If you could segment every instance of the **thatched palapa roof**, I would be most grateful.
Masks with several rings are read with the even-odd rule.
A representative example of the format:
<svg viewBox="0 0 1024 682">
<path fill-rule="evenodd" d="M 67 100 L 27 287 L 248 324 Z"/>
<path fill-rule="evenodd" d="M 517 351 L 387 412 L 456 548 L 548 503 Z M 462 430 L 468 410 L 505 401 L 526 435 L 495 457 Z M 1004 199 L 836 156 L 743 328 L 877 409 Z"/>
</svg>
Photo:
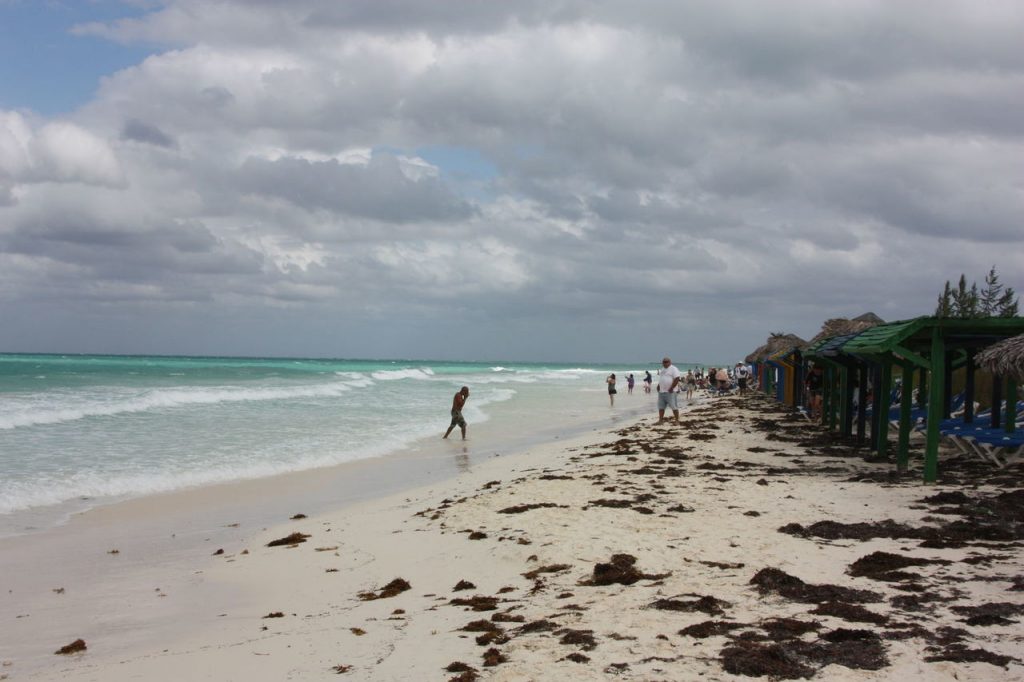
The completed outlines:
<svg viewBox="0 0 1024 682">
<path fill-rule="evenodd" d="M 1006 339 L 988 347 L 977 355 L 976 362 L 978 366 L 998 376 L 1008 376 L 1020 381 L 1024 381 L 1024 334 Z"/>
<path fill-rule="evenodd" d="M 793 334 L 772 333 L 766 342 L 751 354 L 746 357 L 747 362 L 761 361 L 780 352 L 803 348 L 808 345 L 806 341 Z"/>
<path fill-rule="evenodd" d="M 873 313 L 869 312 L 852 319 L 842 318 L 832 318 L 827 320 L 823 323 L 821 331 L 812 338 L 811 344 L 829 337 L 858 333 L 867 329 L 884 323 L 883 320 Z"/>
</svg>

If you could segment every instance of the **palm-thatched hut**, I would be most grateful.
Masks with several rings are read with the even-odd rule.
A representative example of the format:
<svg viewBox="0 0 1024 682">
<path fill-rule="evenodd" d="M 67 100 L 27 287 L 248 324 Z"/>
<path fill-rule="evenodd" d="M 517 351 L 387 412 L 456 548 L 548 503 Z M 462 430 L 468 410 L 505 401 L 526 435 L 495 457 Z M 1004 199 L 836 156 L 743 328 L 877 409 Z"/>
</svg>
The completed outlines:
<svg viewBox="0 0 1024 682">
<path fill-rule="evenodd" d="M 800 350 L 807 347 L 807 341 L 793 334 L 772 333 L 765 343 L 747 357 L 747 362 L 755 364 L 760 384 L 766 393 L 770 393 L 775 387 L 779 401 L 795 406 L 799 397 L 798 393 L 801 382 L 800 371 L 802 363 L 798 357 Z"/>
<path fill-rule="evenodd" d="M 766 356 L 767 350 L 767 344 L 763 344 L 745 357 L 745 362 L 748 364 L 761 361 Z"/>
<path fill-rule="evenodd" d="M 772 356 L 784 351 L 790 351 L 796 349 L 801 349 L 807 347 L 807 342 L 798 336 L 793 334 L 772 333 L 764 344 L 758 348 L 745 359 L 749 362 L 762 362 Z"/>
<path fill-rule="evenodd" d="M 885 322 L 873 313 L 869 312 L 852 319 L 842 318 L 830 318 L 824 322 L 820 331 L 812 338 L 811 344 L 823 339 L 842 335 L 855 334 Z"/>
<path fill-rule="evenodd" d="M 1024 382 L 1024 333 L 996 343 L 982 351 L 975 357 L 977 365 L 995 375 L 1009 377 L 1019 382 Z"/>
</svg>

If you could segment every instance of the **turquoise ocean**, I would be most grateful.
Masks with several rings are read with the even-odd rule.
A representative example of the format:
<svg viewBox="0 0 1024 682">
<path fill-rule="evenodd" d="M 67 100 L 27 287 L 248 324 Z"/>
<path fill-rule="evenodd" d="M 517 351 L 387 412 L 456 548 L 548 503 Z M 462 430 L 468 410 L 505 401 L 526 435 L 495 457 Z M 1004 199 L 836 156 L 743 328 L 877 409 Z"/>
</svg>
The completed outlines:
<svg viewBox="0 0 1024 682">
<path fill-rule="evenodd" d="M 98 504 L 193 487 L 265 477 L 382 457 L 412 447 L 418 440 L 437 439 L 447 426 L 452 395 L 463 384 L 473 392 L 464 412 L 472 439 L 487 424 L 492 432 L 541 431 L 547 426 L 572 422 L 581 430 L 609 417 L 604 377 L 612 371 L 620 375 L 618 411 L 639 413 L 650 408 L 647 400 L 626 395 L 624 374 L 633 371 L 639 381 L 643 369 L 630 366 L 370 360 L 0 354 L 0 524 L 30 513 L 53 522 Z"/>
</svg>

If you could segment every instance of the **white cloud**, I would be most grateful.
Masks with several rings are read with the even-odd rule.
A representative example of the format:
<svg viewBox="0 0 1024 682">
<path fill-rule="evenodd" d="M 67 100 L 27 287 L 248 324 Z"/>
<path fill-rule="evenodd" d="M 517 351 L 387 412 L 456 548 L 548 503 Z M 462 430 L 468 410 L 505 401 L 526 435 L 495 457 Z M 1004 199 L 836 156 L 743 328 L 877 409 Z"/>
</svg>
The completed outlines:
<svg viewBox="0 0 1024 682">
<path fill-rule="evenodd" d="M 672 329 L 693 333 L 695 319 L 735 330 L 726 340 L 706 335 L 691 357 L 717 361 L 744 354 L 783 325 L 809 336 L 825 318 L 877 309 L 901 317 L 928 313 L 943 282 L 964 272 L 979 280 L 994 262 L 1008 285 L 1024 290 L 1022 127 L 1024 51 L 1017 33 L 1024 11 L 1016 2 L 710 2 L 665 0 L 517 3 L 294 0 L 168 0 L 140 18 L 76 29 L 93 37 L 168 45 L 167 51 L 105 78 L 93 100 L 64 120 L 42 120 L 0 111 L 0 251 L 12 266 L 3 281 L 7 304 L 29 308 L 43 296 L 86 297 L 99 315 L 120 301 L 149 302 L 151 316 L 166 306 L 197 305 L 261 324 L 260 305 L 293 311 L 290 322 L 340 318 L 366 345 L 336 352 L 358 355 L 388 333 L 387 317 L 427 328 L 476 324 L 479 340 L 493 327 L 503 349 L 517 347 L 504 321 L 518 319 L 531 336 L 521 349 L 580 344 L 596 359 L 665 354 L 646 321 L 665 318 Z M 267 352 L 289 353 L 288 329 L 279 330 Z M 474 352 L 448 343 L 407 354 Z"/>
<path fill-rule="evenodd" d="M 34 129 L 26 118 L 17 112 L 0 112 L 0 173 L 12 184 L 49 182 L 62 183 L 77 182 L 96 185 L 117 186 L 123 184 L 125 180 L 121 165 L 114 151 L 105 139 L 78 125 L 62 121 L 49 122 Z"/>
</svg>

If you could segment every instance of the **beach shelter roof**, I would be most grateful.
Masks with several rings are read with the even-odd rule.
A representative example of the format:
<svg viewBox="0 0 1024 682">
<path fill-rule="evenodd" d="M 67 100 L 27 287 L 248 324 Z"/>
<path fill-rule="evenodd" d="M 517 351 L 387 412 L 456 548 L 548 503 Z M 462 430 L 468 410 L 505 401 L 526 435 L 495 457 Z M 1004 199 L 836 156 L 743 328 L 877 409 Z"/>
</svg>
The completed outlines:
<svg viewBox="0 0 1024 682">
<path fill-rule="evenodd" d="M 978 366 L 996 375 L 1012 377 L 1018 381 L 1024 381 L 1024 333 L 1004 340 L 989 347 L 979 353 L 976 360 Z"/>
<path fill-rule="evenodd" d="M 853 319 L 841 318 L 831 318 L 825 321 L 822 326 L 821 331 L 812 338 L 811 342 L 812 344 L 827 338 L 842 335 L 848 335 L 858 333 L 864 330 L 884 323 L 885 322 L 872 313 L 866 313 Z"/>
<path fill-rule="evenodd" d="M 811 344 L 804 352 L 804 357 L 822 357 L 833 358 L 844 355 L 843 346 L 849 341 L 857 336 L 860 332 L 842 334 L 823 338 Z"/>
<path fill-rule="evenodd" d="M 786 354 L 794 350 L 798 350 L 807 346 L 807 342 L 795 334 L 772 333 L 764 344 L 747 357 L 747 362 L 762 361 L 768 358 L 782 354 Z"/>
<path fill-rule="evenodd" d="M 875 325 L 879 324 L 883 324 L 886 322 L 884 320 L 872 312 L 868 312 L 852 319 L 855 322 L 867 322 L 871 323 Z"/>
<path fill-rule="evenodd" d="M 767 344 L 763 344 L 745 357 L 745 362 L 749 363 L 759 361 L 766 356 Z"/>
<path fill-rule="evenodd" d="M 938 333 L 948 348 L 982 348 L 1002 339 L 1024 332 L 1024 318 L 1001 318 L 961 319 L 926 317 L 921 317 L 910 320 L 893 322 L 880 325 L 867 329 L 845 343 L 842 348 L 843 352 L 866 355 L 879 355 L 890 353 L 918 360 L 917 353 L 930 347 L 933 334 Z M 929 363 L 921 361 L 925 366 Z"/>
</svg>

